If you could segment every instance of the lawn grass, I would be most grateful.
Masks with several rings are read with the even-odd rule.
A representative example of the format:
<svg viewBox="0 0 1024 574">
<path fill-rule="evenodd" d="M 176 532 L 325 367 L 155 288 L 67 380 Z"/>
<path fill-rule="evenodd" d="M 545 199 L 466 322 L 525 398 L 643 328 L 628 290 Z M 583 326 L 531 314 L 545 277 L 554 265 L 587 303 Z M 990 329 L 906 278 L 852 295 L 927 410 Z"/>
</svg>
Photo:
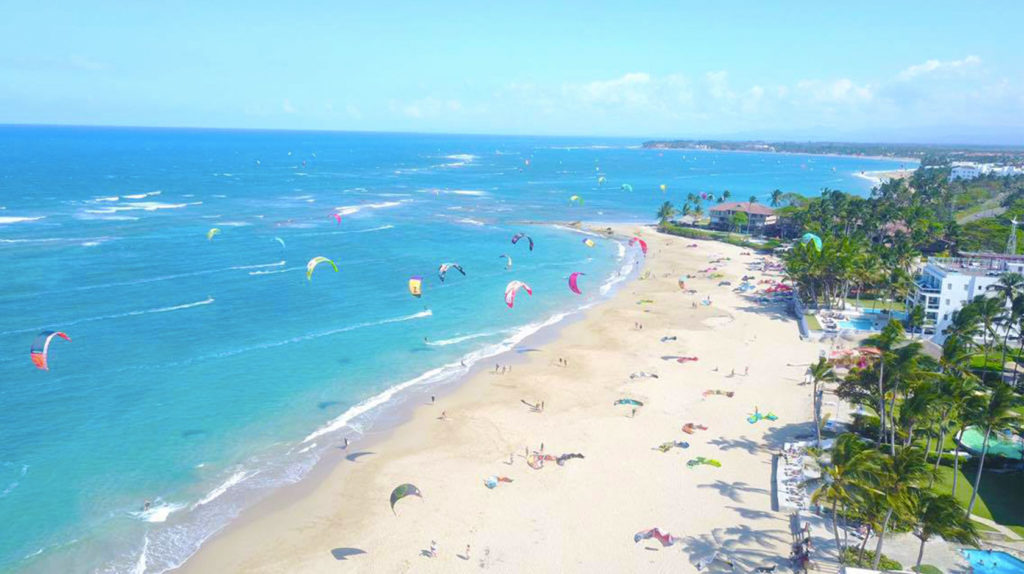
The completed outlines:
<svg viewBox="0 0 1024 574">
<path fill-rule="evenodd" d="M 996 522 L 1011 529 L 1024 538 L 1024 481 L 1019 473 L 998 474 L 986 471 L 982 477 L 979 496 L 975 504 L 973 514 Z M 956 497 L 966 508 L 970 500 L 974 469 L 970 468 L 966 474 L 961 466 Z M 939 468 L 940 474 L 934 488 L 938 492 L 948 494 L 952 490 L 953 468 L 941 464 Z M 975 524 L 981 528 L 985 525 Z"/>
<path fill-rule="evenodd" d="M 860 307 L 865 308 L 888 309 L 900 312 L 905 312 L 905 306 L 904 302 L 898 301 L 882 301 L 861 297 L 859 305 Z M 859 306 L 858 305 L 856 298 L 846 298 L 847 305 Z"/>
<path fill-rule="evenodd" d="M 807 324 L 809 330 L 817 330 L 819 331 L 823 329 L 817 318 L 814 314 L 806 314 L 805 317 Z"/>
</svg>

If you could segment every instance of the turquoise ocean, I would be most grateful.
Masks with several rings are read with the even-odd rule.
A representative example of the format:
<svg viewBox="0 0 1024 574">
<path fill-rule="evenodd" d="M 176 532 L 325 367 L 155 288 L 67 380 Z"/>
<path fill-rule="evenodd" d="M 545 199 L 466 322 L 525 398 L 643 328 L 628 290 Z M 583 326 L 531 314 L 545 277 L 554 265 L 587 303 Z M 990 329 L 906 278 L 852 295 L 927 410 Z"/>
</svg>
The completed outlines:
<svg viewBox="0 0 1024 574">
<path fill-rule="evenodd" d="M 594 236 L 595 247 L 584 245 L 585 234 L 549 223 L 581 220 L 650 222 L 663 200 L 683 204 L 688 193 L 729 191 L 740 201 L 756 194 L 763 203 L 774 188 L 814 195 L 824 186 L 865 195 L 872 184 L 855 173 L 901 167 L 902 162 L 842 157 L 641 149 L 639 140 L 353 133 L 26 127 L 0 127 L 0 520 L 0 571 L 162 572 L 177 566 L 247 506 L 283 485 L 296 482 L 345 437 L 355 441 L 409 401 L 456 382 L 475 362 L 492 365 L 524 338 L 603 298 L 632 270 L 640 252 L 618 240 Z M 64 330 L 73 340 L 52 342 L 49 371 L 36 370 L 29 358 L 30 344 L 41 330 Z M 529 283 L 534 295 L 520 293 L 512 310 L 503 301 L 504 286 L 513 279 Z M 339 272 L 322 265 L 307 281 L 305 263 L 316 255 L 335 260 Z M 443 262 L 459 262 L 467 274 L 450 271 L 442 284 L 436 271 Z M 410 297 L 406 283 L 411 276 L 423 277 L 423 297 Z M 583 296 L 570 292 L 565 279 L 580 270 Z M 532 236 L 536 249 L 509 241 L 519 231 Z"/>
</svg>

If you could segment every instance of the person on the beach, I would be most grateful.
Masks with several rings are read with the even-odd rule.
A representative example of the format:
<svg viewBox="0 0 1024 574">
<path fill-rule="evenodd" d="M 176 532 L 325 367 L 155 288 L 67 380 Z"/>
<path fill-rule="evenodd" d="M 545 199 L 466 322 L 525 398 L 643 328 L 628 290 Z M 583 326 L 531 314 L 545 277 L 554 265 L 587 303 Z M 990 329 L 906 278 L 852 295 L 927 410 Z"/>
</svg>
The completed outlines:
<svg viewBox="0 0 1024 574">
<path fill-rule="evenodd" d="M 142 510 L 145 512 L 149 510 L 151 506 L 151 501 L 147 499 L 144 502 Z"/>
<path fill-rule="evenodd" d="M 540 444 L 540 452 L 543 453 L 544 451 L 544 444 L 542 441 Z"/>
<path fill-rule="evenodd" d="M 432 558 L 436 558 L 438 549 L 436 541 L 432 540 L 430 546 L 430 555 Z"/>
<path fill-rule="evenodd" d="M 734 368 L 731 370 L 730 377 L 734 377 L 735 375 L 735 370 Z"/>
<path fill-rule="evenodd" d="M 508 464 L 511 465 L 513 464 L 514 458 L 514 453 L 510 453 L 509 462 Z"/>
<path fill-rule="evenodd" d="M 747 376 L 749 373 L 749 366 L 746 366 L 744 372 L 744 376 Z"/>
<path fill-rule="evenodd" d="M 470 559 L 470 551 L 471 549 L 469 544 L 467 544 L 465 552 L 465 559 L 468 560 Z"/>
<path fill-rule="evenodd" d="M 545 405 L 544 401 L 541 401 L 540 405 L 540 409 L 542 413 L 543 412 L 545 407 Z"/>
<path fill-rule="evenodd" d="M 344 439 L 343 449 L 347 449 L 349 445 L 349 440 L 346 436 Z"/>
<path fill-rule="evenodd" d="M 440 420 L 447 420 L 446 411 L 442 411 L 440 418 Z"/>
<path fill-rule="evenodd" d="M 435 403 L 435 397 L 433 394 L 431 397 L 431 405 L 434 405 Z"/>
<path fill-rule="evenodd" d="M 633 408 L 631 414 L 631 418 L 635 418 L 635 414 L 637 409 L 635 408 Z"/>
</svg>

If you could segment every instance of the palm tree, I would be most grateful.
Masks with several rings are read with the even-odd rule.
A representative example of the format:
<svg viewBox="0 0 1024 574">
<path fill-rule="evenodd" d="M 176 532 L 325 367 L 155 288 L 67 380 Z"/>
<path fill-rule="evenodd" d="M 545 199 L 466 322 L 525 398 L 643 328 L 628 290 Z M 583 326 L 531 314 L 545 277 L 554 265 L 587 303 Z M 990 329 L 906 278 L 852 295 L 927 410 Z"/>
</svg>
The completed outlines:
<svg viewBox="0 0 1024 574">
<path fill-rule="evenodd" d="M 877 397 L 878 402 L 877 412 L 879 416 L 879 434 L 878 443 L 883 445 L 886 429 L 886 417 L 884 375 L 886 363 L 892 360 L 892 352 L 895 346 L 903 340 L 903 328 L 897 321 L 891 320 L 879 334 L 865 340 L 865 344 L 877 347 L 882 352 L 877 362 L 878 371 L 877 388 Z"/>
<path fill-rule="evenodd" d="M 702 217 L 703 215 L 703 209 L 702 205 L 698 202 L 695 206 L 693 210 L 693 213 L 698 222 Z"/>
<path fill-rule="evenodd" d="M 1003 301 L 997 298 L 989 298 L 982 295 L 978 295 L 973 302 L 976 306 L 979 324 L 982 330 L 984 354 L 984 365 L 982 373 L 982 382 L 987 381 L 989 368 L 988 359 L 991 347 L 989 338 L 994 332 L 994 326 L 1001 315 L 1005 308 Z"/>
<path fill-rule="evenodd" d="M 722 196 L 725 200 L 728 200 L 731 196 L 731 192 L 727 189 L 723 191 Z"/>
<path fill-rule="evenodd" d="M 784 193 L 780 189 L 776 189 L 771 192 L 770 201 L 770 205 L 774 208 L 779 206 L 782 200 Z"/>
<path fill-rule="evenodd" d="M 1009 308 L 1003 319 L 1004 333 L 1002 347 L 1002 359 L 999 367 L 1001 374 L 1005 364 L 1007 340 L 1012 329 L 1024 313 L 1024 301 L 1019 302 L 1021 293 L 1024 289 L 1024 276 L 1019 273 L 1011 272 L 1002 275 L 997 283 L 989 287 L 989 291 L 994 291 L 996 295 L 1004 301 L 1004 308 Z"/>
<path fill-rule="evenodd" d="M 895 513 L 898 520 L 906 520 L 911 513 L 912 499 L 913 494 L 933 473 L 926 461 L 922 451 L 916 447 L 902 447 L 892 457 L 881 457 L 881 465 L 874 478 L 880 499 L 887 508 L 878 537 L 872 569 L 877 570 L 882 556 L 884 537 Z"/>
<path fill-rule="evenodd" d="M 845 506 L 857 502 L 865 478 L 877 469 L 879 453 L 871 448 L 855 434 L 845 433 L 837 437 L 831 453 L 831 462 L 824 470 L 826 479 L 812 495 L 812 503 L 819 505 L 825 501 L 830 501 L 832 505 L 831 509 L 834 535 L 840 560 L 844 559 L 838 531 L 838 506 L 841 502 Z"/>
<path fill-rule="evenodd" d="M 986 397 L 980 393 L 979 388 L 974 382 L 976 378 L 972 380 L 965 379 L 963 385 L 957 387 L 949 398 L 953 405 L 951 413 L 957 429 L 954 452 L 953 480 L 951 494 L 955 496 L 958 488 L 960 453 L 961 443 L 959 439 L 967 427 L 971 425 L 973 416 L 984 409 L 986 402 Z"/>
<path fill-rule="evenodd" d="M 757 202 L 756 196 L 751 195 L 748 201 L 748 212 L 747 233 L 749 236 L 750 232 L 750 225 L 752 217 L 750 217 L 750 211 L 752 204 Z"/>
<path fill-rule="evenodd" d="M 809 373 L 812 383 L 812 403 L 813 417 L 816 433 L 816 448 L 821 449 L 821 425 L 820 421 L 821 393 L 819 390 L 819 383 L 836 380 L 836 376 L 832 367 L 824 357 L 820 357 L 817 363 L 813 364 L 809 369 Z"/>
<path fill-rule="evenodd" d="M 919 328 L 923 329 L 923 325 L 925 318 L 925 311 L 922 305 L 918 304 L 913 307 L 907 316 L 907 322 L 911 332 L 911 336 L 913 337 L 915 330 Z"/>
<path fill-rule="evenodd" d="M 1013 409 L 1018 400 L 1012 388 L 1007 384 L 1000 382 L 991 392 L 983 409 L 976 413 L 973 419 L 977 426 L 985 429 L 983 444 L 974 481 L 972 495 L 967 510 L 966 516 L 970 516 L 976 500 L 988 447 L 989 439 L 992 432 L 1007 429 L 1017 419 L 1018 415 Z"/>
<path fill-rule="evenodd" d="M 974 546 L 978 545 L 978 538 L 977 531 L 972 520 L 964 516 L 962 506 L 952 495 L 938 494 L 926 489 L 922 489 L 916 493 L 916 497 L 914 501 L 914 519 L 915 535 L 921 540 L 915 570 L 919 572 L 923 556 L 926 542 L 936 534 L 947 542 L 954 542 Z"/>
<path fill-rule="evenodd" d="M 670 201 L 665 201 L 659 209 L 656 215 L 659 220 L 659 226 L 665 226 L 670 219 L 675 216 L 676 210 Z"/>
</svg>

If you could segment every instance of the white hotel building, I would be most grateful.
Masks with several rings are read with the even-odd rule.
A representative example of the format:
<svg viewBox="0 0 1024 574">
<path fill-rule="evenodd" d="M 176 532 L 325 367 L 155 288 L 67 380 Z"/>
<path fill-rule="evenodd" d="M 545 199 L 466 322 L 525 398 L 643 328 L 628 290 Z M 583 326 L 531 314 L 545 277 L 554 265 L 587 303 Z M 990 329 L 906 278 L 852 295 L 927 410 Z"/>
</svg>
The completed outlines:
<svg viewBox="0 0 1024 574">
<path fill-rule="evenodd" d="M 953 314 L 978 295 L 986 294 L 991 286 L 997 283 L 1002 274 L 1010 272 L 1024 273 L 1024 255 L 1007 255 L 984 253 L 965 253 L 959 258 L 929 258 L 915 282 L 915 287 L 906 301 L 908 310 L 916 305 L 921 305 L 925 311 L 924 334 L 940 346 L 946 340 L 943 332 L 952 322 Z"/>
</svg>

